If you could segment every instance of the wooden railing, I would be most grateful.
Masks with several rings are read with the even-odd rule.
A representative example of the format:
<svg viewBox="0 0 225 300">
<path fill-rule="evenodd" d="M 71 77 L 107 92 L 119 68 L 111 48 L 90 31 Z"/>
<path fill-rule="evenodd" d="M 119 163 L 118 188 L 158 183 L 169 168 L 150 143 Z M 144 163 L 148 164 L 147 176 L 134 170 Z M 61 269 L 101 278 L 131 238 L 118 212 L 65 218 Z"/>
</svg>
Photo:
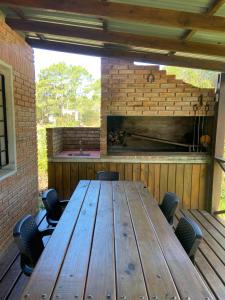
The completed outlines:
<svg viewBox="0 0 225 300">
<path fill-rule="evenodd" d="M 224 173 L 225 171 L 225 158 L 215 157 L 215 159 L 218 163 L 223 171 Z M 225 210 L 221 210 L 220 211 L 216 211 L 212 212 L 215 214 L 213 215 L 225 214 Z"/>
</svg>

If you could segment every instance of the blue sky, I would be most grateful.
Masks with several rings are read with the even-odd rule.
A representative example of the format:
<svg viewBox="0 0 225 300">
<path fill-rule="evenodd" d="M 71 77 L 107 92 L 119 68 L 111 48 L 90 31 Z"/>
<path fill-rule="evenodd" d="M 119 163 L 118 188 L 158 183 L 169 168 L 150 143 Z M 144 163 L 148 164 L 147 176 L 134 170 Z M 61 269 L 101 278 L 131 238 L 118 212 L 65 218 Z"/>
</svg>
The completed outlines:
<svg viewBox="0 0 225 300">
<path fill-rule="evenodd" d="M 39 49 L 34 49 L 35 67 L 36 77 L 38 77 L 38 75 L 41 69 L 45 68 L 55 63 L 64 62 L 71 65 L 77 65 L 81 66 L 85 68 L 92 74 L 94 78 L 98 79 L 100 78 L 101 70 L 101 61 L 99 57 L 88 56 L 75 54 L 61 52 L 51 51 Z"/>
</svg>

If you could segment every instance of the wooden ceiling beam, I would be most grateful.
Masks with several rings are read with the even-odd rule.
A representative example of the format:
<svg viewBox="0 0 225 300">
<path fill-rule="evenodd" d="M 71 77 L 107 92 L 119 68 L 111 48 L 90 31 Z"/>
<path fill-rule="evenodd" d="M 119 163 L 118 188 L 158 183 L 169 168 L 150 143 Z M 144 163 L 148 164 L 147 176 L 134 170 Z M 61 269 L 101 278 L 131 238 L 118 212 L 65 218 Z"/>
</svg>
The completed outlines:
<svg viewBox="0 0 225 300">
<path fill-rule="evenodd" d="M 60 36 L 78 38 L 106 43 L 125 45 L 136 47 L 148 48 L 172 51 L 176 51 L 213 56 L 218 56 L 225 57 L 225 46 L 221 45 L 206 44 L 202 43 L 192 42 L 188 42 L 172 39 L 155 37 L 153 36 L 144 36 L 133 34 L 111 31 L 100 30 L 74 26 L 57 24 L 36 21 L 32 21 L 16 19 L 10 19 L 6 18 L 6 23 L 10 26 L 15 30 L 20 30 L 26 32 L 31 32 L 41 34 L 48 34 Z"/>
<path fill-rule="evenodd" d="M 169 9 L 164 9 L 148 7 L 104 1 L 90 0 L 53 1 L 51 0 L 10 0 L 6 1 L 2 0 L 0 4 L 12 5 L 35 8 L 44 10 L 59 11 L 74 13 L 106 19 L 116 19 L 125 21 L 145 23 L 178 28 L 197 30 L 224 32 L 225 24 L 225 18 L 216 16 L 202 15 L 202 14 L 178 11 Z"/>
<path fill-rule="evenodd" d="M 215 0 L 213 4 L 212 3 L 211 7 L 209 7 L 206 13 L 208 15 L 213 15 L 225 4 L 225 0 Z"/>
<path fill-rule="evenodd" d="M 225 5 L 225 0 L 215 0 L 211 6 L 209 7 L 205 13 L 205 15 L 211 16 L 215 14 L 222 6 L 224 3 Z M 191 39 L 193 35 L 198 31 L 196 30 L 189 30 L 183 35 L 182 39 L 187 41 Z"/>
<path fill-rule="evenodd" d="M 59 51 L 73 53 L 86 55 L 102 57 L 112 57 L 124 59 L 146 63 L 167 65 L 184 67 L 201 69 L 210 70 L 221 72 L 225 72 L 225 62 L 215 61 L 210 60 L 196 59 L 187 57 L 175 56 L 170 56 L 163 54 L 135 51 L 120 49 L 117 47 L 108 47 L 104 48 L 98 47 L 87 46 L 71 44 L 58 42 L 48 41 L 47 40 L 43 41 L 35 39 L 28 38 L 27 41 L 32 47 L 56 51 Z"/>
</svg>

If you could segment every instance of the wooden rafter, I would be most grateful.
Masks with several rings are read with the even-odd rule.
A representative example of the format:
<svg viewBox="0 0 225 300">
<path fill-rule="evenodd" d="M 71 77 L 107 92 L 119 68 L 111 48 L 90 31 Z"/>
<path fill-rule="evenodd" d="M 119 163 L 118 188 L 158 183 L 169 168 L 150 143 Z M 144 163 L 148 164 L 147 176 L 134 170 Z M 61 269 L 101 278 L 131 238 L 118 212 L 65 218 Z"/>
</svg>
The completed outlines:
<svg viewBox="0 0 225 300">
<path fill-rule="evenodd" d="M 96 56 L 103 57 L 114 57 L 131 60 L 135 60 L 146 63 L 164 64 L 166 65 L 177 66 L 210 70 L 219 71 L 225 71 L 225 62 L 216 61 L 190 58 L 179 56 L 169 56 L 164 54 L 136 51 L 121 49 L 117 47 L 109 47 L 105 48 L 89 46 L 86 46 L 49 41 L 42 41 L 35 39 L 27 38 L 27 41 L 32 47 L 37 48 L 66 52 L 73 53 Z"/>
<path fill-rule="evenodd" d="M 35 21 L 22 20 L 16 19 L 8 19 L 7 17 L 6 21 L 13 29 L 17 30 L 21 30 L 27 32 L 32 32 L 40 34 L 50 34 L 60 36 L 64 36 L 76 38 L 80 38 L 90 40 L 98 41 L 103 43 L 107 43 L 123 45 L 130 45 L 128 46 L 147 48 L 164 50 L 185 52 L 189 53 L 200 54 L 225 57 L 225 46 L 221 45 L 206 44 L 202 43 L 194 42 L 186 42 L 178 40 L 165 38 L 160 38 L 152 36 L 143 36 L 135 34 L 126 33 L 111 31 L 100 30 L 74 26 L 57 24 Z"/>
<path fill-rule="evenodd" d="M 12 7 L 11 9 L 19 18 L 23 20 L 27 20 L 27 19 L 23 12 L 20 8 L 16 7 Z M 42 34 L 36 34 L 38 38 L 39 37 L 42 41 L 44 38 Z"/>
<path fill-rule="evenodd" d="M 163 9 L 148 7 L 127 4 L 115 3 L 106 1 L 88 0 L 67 1 L 37 0 L 36 1 L 30 0 L 10 0 L 8 1 L 3 1 L 4 4 L 29 7 L 46 10 L 59 11 L 74 13 L 106 19 L 117 19 L 127 21 L 145 23 L 179 28 L 196 30 L 224 32 L 225 24 L 225 18 L 221 17 L 200 14 L 196 13 L 184 12 L 168 9 Z"/>
<path fill-rule="evenodd" d="M 205 15 L 210 16 L 214 15 L 219 9 L 224 3 L 225 5 L 225 0 L 215 0 L 213 4 L 209 7 L 205 13 Z M 182 39 L 188 41 L 186 40 L 190 40 L 193 35 L 198 31 L 196 30 L 189 30 L 183 35 Z"/>
</svg>

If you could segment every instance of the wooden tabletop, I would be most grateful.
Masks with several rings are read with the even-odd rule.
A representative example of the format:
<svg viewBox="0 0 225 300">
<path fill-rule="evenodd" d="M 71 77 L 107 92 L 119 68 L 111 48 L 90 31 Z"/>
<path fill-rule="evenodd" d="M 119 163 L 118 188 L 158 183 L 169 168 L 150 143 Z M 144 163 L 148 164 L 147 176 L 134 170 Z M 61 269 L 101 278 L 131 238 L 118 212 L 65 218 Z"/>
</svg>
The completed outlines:
<svg viewBox="0 0 225 300">
<path fill-rule="evenodd" d="M 21 299 L 80 299 L 101 300 L 110 299 L 114 300 L 167 299 L 205 300 L 214 298 L 210 293 L 178 241 L 172 229 L 161 212 L 157 203 L 140 182 L 117 181 L 113 182 L 99 181 L 81 181 L 74 192 L 53 234 L 41 256 Z"/>
</svg>

